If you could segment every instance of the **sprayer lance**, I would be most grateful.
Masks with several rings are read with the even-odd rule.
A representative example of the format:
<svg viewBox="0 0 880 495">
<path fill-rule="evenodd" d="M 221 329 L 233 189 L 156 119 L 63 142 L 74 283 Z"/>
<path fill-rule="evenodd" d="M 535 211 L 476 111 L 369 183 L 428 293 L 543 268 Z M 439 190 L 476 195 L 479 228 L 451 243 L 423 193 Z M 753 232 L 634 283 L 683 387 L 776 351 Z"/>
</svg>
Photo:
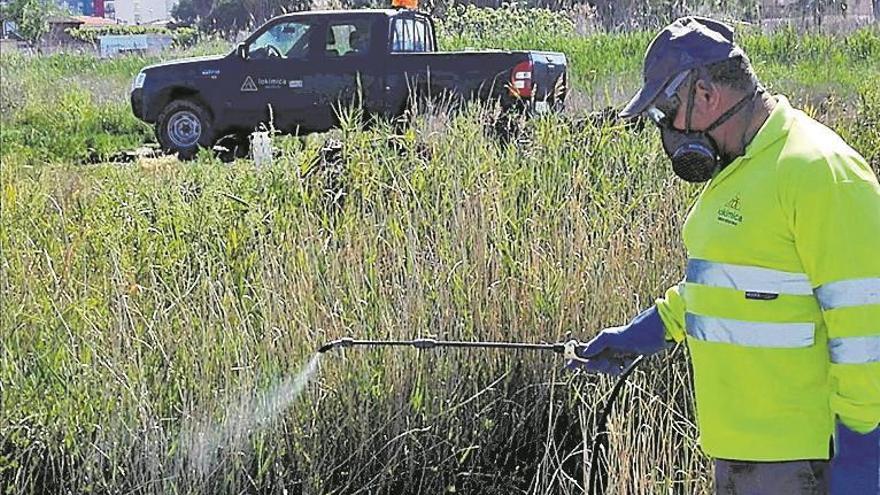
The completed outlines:
<svg viewBox="0 0 880 495">
<path fill-rule="evenodd" d="M 575 353 L 575 349 L 581 344 L 575 340 L 570 340 L 566 342 L 552 343 L 489 342 L 447 341 L 428 338 L 421 338 L 410 340 L 357 340 L 350 338 L 343 338 L 326 343 L 318 349 L 318 353 L 324 353 L 338 347 L 342 348 L 360 346 L 374 347 L 379 346 L 406 346 L 421 349 L 431 349 L 439 347 L 462 348 L 522 350 L 529 350 L 550 351 L 563 354 L 564 358 L 577 361 L 586 361 Z"/>
</svg>

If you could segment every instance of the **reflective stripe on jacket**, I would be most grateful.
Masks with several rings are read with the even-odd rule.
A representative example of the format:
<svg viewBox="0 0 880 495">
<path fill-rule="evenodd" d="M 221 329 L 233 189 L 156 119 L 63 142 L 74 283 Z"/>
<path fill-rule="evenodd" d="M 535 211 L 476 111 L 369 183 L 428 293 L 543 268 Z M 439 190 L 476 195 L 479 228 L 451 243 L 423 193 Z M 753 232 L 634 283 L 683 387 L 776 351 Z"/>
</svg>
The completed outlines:
<svg viewBox="0 0 880 495">
<path fill-rule="evenodd" d="M 705 453 L 717 458 L 762 461 L 827 459 L 835 415 L 855 431 L 868 432 L 880 423 L 880 185 L 865 160 L 832 131 L 792 107 L 781 95 L 770 116 L 741 156 L 707 184 L 686 219 L 683 235 L 689 258 L 685 280 L 656 302 L 669 337 L 679 341 L 686 338 L 693 362 L 700 441 Z"/>
</svg>

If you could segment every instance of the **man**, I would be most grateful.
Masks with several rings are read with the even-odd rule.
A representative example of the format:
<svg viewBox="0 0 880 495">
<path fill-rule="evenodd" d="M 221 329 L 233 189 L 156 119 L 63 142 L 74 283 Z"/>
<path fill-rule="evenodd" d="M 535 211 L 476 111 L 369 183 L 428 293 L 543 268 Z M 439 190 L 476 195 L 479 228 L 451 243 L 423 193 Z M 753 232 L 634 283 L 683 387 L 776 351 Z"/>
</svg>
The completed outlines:
<svg viewBox="0 0 880 495">
<path fill-rule="evenodd" d="M 674 171 L 687 182 L 708 182 L 688 215 L 682 235 L 689 255 L 685 279 L 626 326 L 607 329 L 577 351 L 587 361 L 574 365 L 615 375 L 637 355 L 663 350 L 670 341 L 686 341 L 692 357 L 701 448 L 716 461 L 716 492 L 743 494 L 880 494 L 880 215 L 880 185 L 863 158 L 832 131 L 791 107 L 785 97 L 769 95 L 758 82 L 730 27 L 709 19 L 690 17 L 677 20 L 657 34 L 645 56 L 642 87 L 622 112 L 623 117 L 643 115 L 656 122 Z M 833 458 L 828 446 L 833 435 Z"/>
<path fill-rule="evenodd" d="M 358 55 L 366 53 L 367 43 L 367 37 L 363 35 L 360 31 L 354 30 L 349 34 L 349 41 L 350 51 L 344 55 Z"/>
</svg>

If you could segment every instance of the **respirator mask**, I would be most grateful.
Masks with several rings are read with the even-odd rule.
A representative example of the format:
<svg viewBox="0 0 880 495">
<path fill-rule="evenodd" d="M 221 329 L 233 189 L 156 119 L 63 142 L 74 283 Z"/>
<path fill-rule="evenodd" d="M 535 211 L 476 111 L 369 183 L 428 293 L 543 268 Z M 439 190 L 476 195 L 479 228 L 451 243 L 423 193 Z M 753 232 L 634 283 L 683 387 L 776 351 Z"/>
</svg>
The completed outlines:
<svg viewBox="0 0 880 495">
<path fill-rule="evenodd" d="M 714 139 L 708 134 L 731 118 L 764 89 L 759 87 L 751 94 L 745 96 L 719 117 L 703 131 L 691 131 L 691 119 L 694 101 L 696 76 L 693 71 L 685 71 L 675 77 L 650 107 L 644 112 L 659 127 L 663 146 L 672 163 L 673 172 L 685 181 L 696 183 L 708 181 L 733 161 L 733 157 L 723 155 Z M 684 131 L 673 128 L 673 123 L 681 103 L 676 91 L 686 79 L 690 80 L 686 113 L 686 127 Z"/>
</svg>

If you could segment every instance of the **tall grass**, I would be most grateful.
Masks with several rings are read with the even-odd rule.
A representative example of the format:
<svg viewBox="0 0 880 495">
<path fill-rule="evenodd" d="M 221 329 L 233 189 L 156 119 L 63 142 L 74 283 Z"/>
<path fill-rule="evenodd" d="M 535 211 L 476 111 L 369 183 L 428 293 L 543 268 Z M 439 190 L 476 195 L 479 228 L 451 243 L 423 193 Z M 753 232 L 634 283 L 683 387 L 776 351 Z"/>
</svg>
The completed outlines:
<svg viewBox="0 0 880 495">
<path fill-rule="evenodd" d="M 102 60 L 90 54 L 60 53 L 47 56 L 36 56 L 14 53 L 0 53 L 3 81 L 0 90 L 0 156 L 25 156 L 31 163 L 105 161 L 120 151 L 129 150 L 154 140 L 151 128 L 133 116 L 128 98 L 131 82 L 138 71 L 146 65 L 176 58 L 228 51 L 226 44 L 210 39 L 187 51 L 173 50 L 163 53 L 161 57 L 131 56 Z"/>
<path fill-rule="evenodd" d="M 187 165 L 170 158 L 143 160 L 132 165 L 78 164 L 76 156 L 47 151 L 53 143 L 14 141 L 5 122 L 0 187 L 0 392 L 0 485 L 9 493 L 582 493 L 598 407 L 611 389 L 609 379 L 566 373 L 558 356 L 528 353 L 359 349 L 326 355 L 300 397 L 284 410 L 284 391 L 297 391 L 296 375 L 322 342 L 344 335 L 366 338 L 436 337 L 469 340 L 558 341 L 570 334 L 584 340 L 606 325 L 620 324 L 681 277 L 685 257 L 678 232 L 696 190 L 672 178 L 654 132 L 548 115 L 528 123 L 521 138 L 504 145 L 486 135 L 486 109 L 470 108 L 460 114 L 419 117 L 401 134 L 382 124 L 365 130 L 349 122 L 336 136 L 345 142 L 340 160 L 322 159 L 323 138 L 283 141 L 274 165 L 258 169 L 246 160 L 223 166 L 206 153 Z M 712 467 L 698 449 L 686 350 L 679 348 L 648 360 L 632 378 L 611 420 L 609 463 L 612 493 L 708 493 Z M 779 68 L 778 79 L 765 78 L 783 91 L 795 88 L 805 65 L 842 52 L 835 85 L 795 99 L 847 137 L 880 170 L 880 102 L 877 90 L 851 76 L 879 70 L 835 43 L 783 70 L 756 40 L 756 64 Z M 51 72 L 53 58 L 16 60 L 25 78 L 30 64 Z M 138 62 L 108 62 L 137 70 Z M 11 129 L 23 129 L 15 109 Z M 94 138 L 100 130 L 77 128 Z M 586 58 L 603 61 L 601 50 Z"/>
<path fill-rule="evenodd" d="M 378 338 L 429 335 L 457 339 L 558 340 L 569 331 L 585 337 L 600 326 L 620 321 L 677 277 L 680 252 L 652 250 L 651 245 L 674 244 L 687 194 L 661 196 L 669 181 L 649 140 L 620 129 L 589 128 L 575 134 L 553 119 L 536 123 L 534 142 L 527 150 L 499 146 L 486 138 L 475 114 L 452 119 L 440 134 L 415 129 L 393 147 L 387 144 L 388 129 L 348 132 L 342 177 L 315 170 L 315 149 L 289 150 L 273 168 L 255 170 L 245 163 L 223 168 L 206 159 L 186 168 L 170 163 L 124 167 L 4 168 L 3 298 L 4 366 L 4 453 L 14 462 L 3 474 L 23 491 L 49 483 L 53 490 L 221 491 L 302 489 L 308 492 L 416 491 L 435 493 L 453 485 L 463 492 L 574 490 L 581 483 L 579 462 L 560 472 L 563 458 L 577 454 L 591 434 L 593 407 L 606 391 L 606 381 L 562 374 L 557 357 L 502 353 L 367 351 L 328 356 L 307 396 L 280 422 L 253 434 L 245 449 L 218 452 L 220 470 L 198 477 L 178 456 L 193 425 L 221 421 L 226 407 L 296 370 L 320 343 L 341 335 Z M 687 418 L 687 386 L 642 375 L 631 401 L 658 402 Z M 648 443 L 656 456 L 704 468 L 697 451 L 664 453 L 674 422 L 668 418 L 653 424 L 662 431 L 620 436 L 624 452 L 632 452 L 632 442 Z M 632 465 L 618 472 L 626 484 L 671 483 L 677 475 L 674 464 Z M 640 429 L 620 417 L 614 423 L 621 429 Z M 678 482 L 694 488 L 700 481 L 679 475 Z M 650 405 L 639 415 L 660 416 Z M 606 154 L 587 152 L 592 148 L 616 150 Z M 651 269 L 631 262 L 650 259 Z"/>
</svg>

